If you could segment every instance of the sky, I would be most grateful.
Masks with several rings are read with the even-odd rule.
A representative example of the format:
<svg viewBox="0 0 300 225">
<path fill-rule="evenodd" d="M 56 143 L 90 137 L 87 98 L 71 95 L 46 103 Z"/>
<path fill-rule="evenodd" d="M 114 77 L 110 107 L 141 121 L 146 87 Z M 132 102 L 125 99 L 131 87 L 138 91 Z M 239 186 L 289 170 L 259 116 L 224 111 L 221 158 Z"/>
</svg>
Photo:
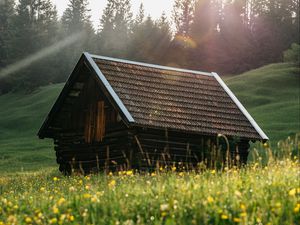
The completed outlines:
<svg viewBox="0 0 300 225">
<path fill-rule="evenodd" d="M 174 0 L 131 0 L 133 14 L 134 13 L 135 15 L 138 10 L 141 3 L 145 4 L 144 5 L 145 11 L 145 15 L 151 15 L 152 18 L 156 19 L 160 17 L 163 12 L 164 11 L 167 15 L 170 18 Z M 91 10 L 90 15 L 91 13 L 91 19 L 95 28 L 98 28 L 100 18 L 105 7 L 107 2 L 106 0 L 89 0 L 89 9 Z M 58 13 L 60 17 L 63 13 L 68 4 L 68 0 L 52 0 L 53 2 L 57 7 Z"/>
</svg>

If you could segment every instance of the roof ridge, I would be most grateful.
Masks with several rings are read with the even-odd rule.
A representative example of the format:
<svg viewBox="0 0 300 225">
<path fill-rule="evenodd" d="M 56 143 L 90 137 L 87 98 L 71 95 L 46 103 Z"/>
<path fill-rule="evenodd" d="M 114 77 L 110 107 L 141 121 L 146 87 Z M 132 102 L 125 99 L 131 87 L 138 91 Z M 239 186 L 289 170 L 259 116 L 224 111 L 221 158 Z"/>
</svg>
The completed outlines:
<svg viewBox="0 0 300 225">
<path fill-rule="evenodd" d="M 98 55 L 88 53 L 92 58 L 118 62 L 143 66 L 160 69 L 181 72 L 191 73 L 199 75 L 211 76 L 213 77 L 212 73 L 208 72 L 198 71 L 196 70 L 184 69 L 173 67 L 165 66 L 154 64 L 147 63 L 135 61 L 123 59 L 110 57 Z"/>
</svg>

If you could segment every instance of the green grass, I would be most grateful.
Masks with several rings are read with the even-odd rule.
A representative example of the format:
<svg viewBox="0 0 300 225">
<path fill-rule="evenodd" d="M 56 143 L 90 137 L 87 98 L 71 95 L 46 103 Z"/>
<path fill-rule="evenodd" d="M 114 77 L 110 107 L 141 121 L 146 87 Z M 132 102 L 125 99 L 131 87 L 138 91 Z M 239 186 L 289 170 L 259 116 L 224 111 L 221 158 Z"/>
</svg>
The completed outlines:
<svg viewBox="0 0 300 225">
<path fill-rule="evenodd" d="M 64 177 L 53 171 L 44 171 L 2 176 L 0 180 L 0 225 L 7 224 L 108 224 L 162 224 L 166 225 L 181 224 L 221 224 L 225 225 L 234 224 L 298 225 L 300 220 L 300 187 L 297 179 L 300 165 L 289 160 L 275 163 L 266 167 L 261 167 L 256 164 L 242 169 L 232 169 L 225 172 L 211 171 L 207 170 L 200 173 L 188 172 L 169 172 L 161 171 L 150 174 L 135 174 L 131 171 L 126 171 L 106 176 L 102 174 L 85 177 L 81 176 Z"/>
<path fill-rule="evenodd" d="M 47 114 L 62 88 L 63 84 L 56 84 L 43 87 L 30 94 L 19 92 L 6 94 L 0 96 L 0 169 L 2 172 L 35 170 L 47 167 L 56 167 L 55 156 L 51 140 L 39 140 L 36 135 Z M 289 135 L 300 131 L 299 118 L 299 68 L 289 64 L 273 64 L 246 73 L 238 76 L 226 78 L 226 82 L 270 138 L 272 142 L 276 144 L 279 139 L 284 139 Z"/>
<path fill-rule="evenodd" d="M 231 89 L 265 132 L 273 144 L 276 144 L 279 140 L 291 135 L 293 135 L 300 131 L 300 104 L 299 100 L 300 94 L 300 68 L 290 64 L 278 63 L 280 64 L 272 64 L 234 77 L 226 78 L 226 82 Z"/>
<path fill-rule="evenodd" d="M 0 149 L 1 153 L 0 158 L 0 171 L 11 171 L 34 170 L 51 166 L 55 166 L 55 154 L 54 154 L 51 140 L 39 140 L 36 135 L 47 114 L 62 88 L 62 83 L 41 88 L 29 94 L 23 93 L 22 92 L 12 93 L 0 96 L 0 103 L 1 107 L 0 114 Z"/>
</svg>

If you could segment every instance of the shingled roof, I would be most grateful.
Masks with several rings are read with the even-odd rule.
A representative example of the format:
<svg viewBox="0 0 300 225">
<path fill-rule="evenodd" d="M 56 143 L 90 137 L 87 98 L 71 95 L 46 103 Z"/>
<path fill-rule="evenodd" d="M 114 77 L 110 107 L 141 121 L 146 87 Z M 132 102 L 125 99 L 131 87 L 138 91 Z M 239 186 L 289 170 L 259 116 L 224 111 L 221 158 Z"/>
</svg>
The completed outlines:
<svg viewBox="0 0 300 225">
<path fill-rule="evenodd" d="M 116 104 L 130 126 L 138 126 L 163 129 L 167 128 L 173 130 L 197 133 L 207 135 L 215 135 L 219 134 L 256 140 L 267 140 L 268 138 L 251 116 L 216 73 L 210 73 L 166 67 L 100 56 L 92 55 L 88 53 L 84 53 L 85 60 L 98 77 L 110 96 Z"/>
</svg>

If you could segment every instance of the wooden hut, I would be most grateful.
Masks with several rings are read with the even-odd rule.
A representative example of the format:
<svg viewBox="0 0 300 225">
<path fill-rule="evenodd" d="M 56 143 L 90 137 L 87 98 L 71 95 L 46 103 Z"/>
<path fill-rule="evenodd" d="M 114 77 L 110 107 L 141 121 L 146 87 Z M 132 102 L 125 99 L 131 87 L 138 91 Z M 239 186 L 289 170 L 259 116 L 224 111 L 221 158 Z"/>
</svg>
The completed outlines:
<svg viewBox="0 0 300 225">
<path fill-rule="evenodd" d="M 50 138 L 54 139 L 55 150 L 60 170 L 65 173 L 70 173 L 73 169 L 88 172 L 106 169 L 110 170 L 135 168 L 140 169 L 174 165 L 174 163 L 188 167 L 195 167 L 197 163 L 209 161 L 212 151 L 229 148 L 231 157 L 238 153 L 240 162 L 246 162 L 250 141 L 266 141 L 268 138 L 247 111 L 217 74 L 155 65 L 100 56 L 83 53 L 80 59 L 38 133 L 39 138 Z M 229 146 L 218 147 L 225 135 L 229 141 Z"/>
</svg>

